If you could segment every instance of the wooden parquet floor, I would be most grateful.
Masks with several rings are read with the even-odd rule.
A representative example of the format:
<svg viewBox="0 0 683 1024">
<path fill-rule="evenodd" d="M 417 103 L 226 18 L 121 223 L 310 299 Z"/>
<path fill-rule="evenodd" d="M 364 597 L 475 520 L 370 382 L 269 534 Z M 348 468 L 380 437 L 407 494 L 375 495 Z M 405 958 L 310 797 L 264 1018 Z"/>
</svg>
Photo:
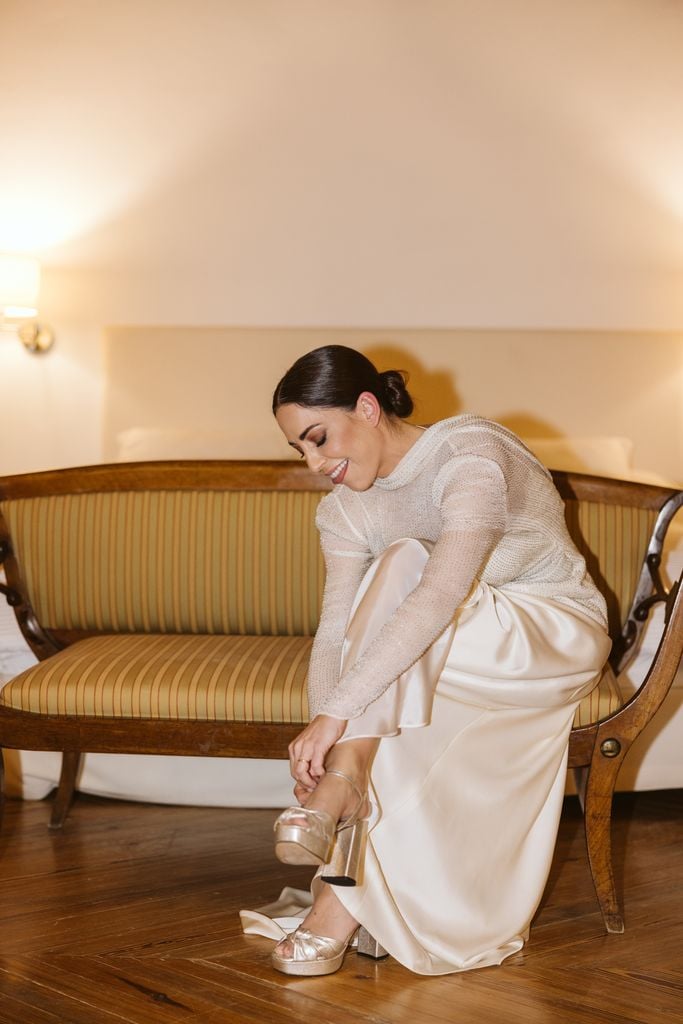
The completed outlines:
<svg viewBox="0 0 683 1024">
<path fill-rule="evenodd" d="M 272 941 L 241 935 L 237 911 L 273 900 L 285 884 L 306 887 L 311 869 L 286 867 L 275 860 L 271 843 L 273 812 L 150 806 L 80 797 L 62 834 L 47 832 L 48 806 L 8 801 L 0 844 L 0 1024 L 101 1024 L 183 1022 L 206 1024 L 309 1022 L 313 1024 L 435 1024 L 458 1021 L 462 1024 L 675 1024 L 683 1021 L 683 791 L 618 796 L 616 804 L 615 855 L 619 886 L 626 896 L 627 931 L 622 936 L 606 936 L 593 897 L 575 799 L 566 802 L 552 874 L 527 947 L 500 967 L 435 978 L 416 977 L 392 960 L 376 962 L 350 953 L 339 973 L 322 979 L 292 979 L 272 971 L 267 960 Z"/>
</svg>

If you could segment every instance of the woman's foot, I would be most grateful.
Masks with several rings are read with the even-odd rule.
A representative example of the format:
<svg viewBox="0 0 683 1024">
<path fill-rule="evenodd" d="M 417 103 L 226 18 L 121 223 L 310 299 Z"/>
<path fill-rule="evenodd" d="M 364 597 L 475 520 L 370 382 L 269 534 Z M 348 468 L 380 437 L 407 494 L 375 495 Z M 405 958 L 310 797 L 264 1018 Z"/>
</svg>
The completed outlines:
<svg viewBox="0 0 683 1024">
<path fill-rule="evenodd" d="M 358 928 L 358 923 L 338 899 L 333 888 L 326 886 L 321 887 L 312 907 L 300 927 L 316 936 L 326 937 L 346 945 Z M 291 935 L 277 944 L 273 952 L 276 959 L 288 960 L 295 955 L 295 940 Z"/>
<path fill-rule="evenodd" d="M 337 852 L 337 860 L 342 859 L 346 864 L 347 852 L 351 857 L 349 868 L 351 875 L 347 884 L 354 884 L 363 845 L 363 836 L 367 830 L 367 822 L 361 819 L 369 814 L 369 804 L 364 784 L 361 791 L 352 777 L 337 769 L 330 768 L 307 800 L 306 807 L 290 807 L 280 814 L 274 825 L 276 855 L 283 863 L 298 864 L 327 864 L 338 844 L 337 837 L 343 834 L 344 842 Z"/>
<path fill-rule="evenodd" d="M 302 805 L 308 810 L 323 811 L 330 815 L 335 822 L 352 817 L 364 818 L 370 814 L 370 805 L 366 790 L 367 783 L 359 780 L 356 784 L 357 789 L 349 783 L 348 779 L 336 774 L 331 770 L 324 775 L 314 790 L 306 792 L 303 788 L 294 790 Z M 362 801 L 359 807 L 359 790 L 363 796 Z"/>
</svg>

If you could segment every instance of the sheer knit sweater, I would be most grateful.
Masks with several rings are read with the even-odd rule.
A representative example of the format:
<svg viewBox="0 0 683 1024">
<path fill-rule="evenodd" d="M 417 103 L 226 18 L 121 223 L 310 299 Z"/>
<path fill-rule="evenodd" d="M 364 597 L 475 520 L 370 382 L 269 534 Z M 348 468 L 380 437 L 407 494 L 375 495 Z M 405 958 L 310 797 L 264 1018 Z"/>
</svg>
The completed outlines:
<svg viewBox="0 0 683 1024">
<path fill-rule="evenodd" d="M 321 713 L 344 719 L 356 718 L 420 657 L 452 621 L 477 580 L 502 589 L 551 598 L 587 615 L 606 629 L 606 607 L 568 533 L 564 517 L 564 506 L 548 472 L 514 434 L 496 423 L 468 414 L 438 422 L 424 431 L 389 476 L 378 478 L 368 490 L 359 493 L 341 484 L 321 501 L 316 518 L 327 572 L 321 617 L 311 656 L 308 681 L 310 717 Z M 392 542 L 406 536 L 434 543 L 420 582 L 388 620 L 357 662 L 340 677 L 341 655 L 346 626 L 355 593 L 370 563 Z"/>
</svg>

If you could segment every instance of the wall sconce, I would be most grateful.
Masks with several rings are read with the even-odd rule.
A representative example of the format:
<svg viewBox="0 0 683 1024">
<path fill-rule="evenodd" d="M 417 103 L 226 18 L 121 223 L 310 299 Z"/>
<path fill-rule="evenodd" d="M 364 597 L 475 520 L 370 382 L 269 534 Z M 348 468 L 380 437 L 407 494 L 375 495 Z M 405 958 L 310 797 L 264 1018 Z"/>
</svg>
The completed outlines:
<svg viewBox="0 0 683 1024">
<path fill-rule="evenodd" d="M 36 322 L 37 310 L 37 300 L 40 282 L 40 265 L 38 260 L 29 257 L 0 254 L 0 315 L 4 327 L 9 327 L 15 330 L 19 338 L 29 352 L 40 353 L 47 351 L 53 345 L 54 337 L 52 329 Z"/>
</svg>

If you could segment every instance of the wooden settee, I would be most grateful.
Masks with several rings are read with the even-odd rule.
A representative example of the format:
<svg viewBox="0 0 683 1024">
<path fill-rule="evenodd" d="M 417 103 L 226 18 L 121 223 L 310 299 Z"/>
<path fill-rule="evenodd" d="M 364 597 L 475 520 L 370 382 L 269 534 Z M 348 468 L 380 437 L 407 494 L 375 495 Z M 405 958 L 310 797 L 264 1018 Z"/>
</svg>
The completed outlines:
<svg viewBox="0 0 683 1024">
<path fill-rule="evenodd" d="M 325 581 L 314 519 L 316 506 L 330 482 L 294 462 L 197 462 L 193 461 L 97 466 L 0 478 L 0 558 L 7 582 L 0 585 L 39 664 L 21 673 L 0 691 L 0 747 L 63 752 L 62 772 L 50 825 L 59 829 L 68 813 L 82 752 L 107 752 L 281 758 L 307 718 L 305 677 Z M 624 930 L 611 867 L 610 824 L 612 797 L 618 771 L 631 743 L 655 714 L 671 685 L 683 648 L 683 588 L 666 593 L 657 572 L 668 522 L 683 502 L 683 491 L 558 472 L 553 477 L 565 501 L 568 526 L 608 602 L 613 651 L 599 688 L 579 707 L 570 739 L 569 766 L 575 770 L 585 817 L 588 856 L 607 931 Z M 658 600 L 667 602 L 667 625 L 649 672 L 637 693 L 624 704 L 614 681 L 632 656 L 649 609 Z"/>
</svg>

